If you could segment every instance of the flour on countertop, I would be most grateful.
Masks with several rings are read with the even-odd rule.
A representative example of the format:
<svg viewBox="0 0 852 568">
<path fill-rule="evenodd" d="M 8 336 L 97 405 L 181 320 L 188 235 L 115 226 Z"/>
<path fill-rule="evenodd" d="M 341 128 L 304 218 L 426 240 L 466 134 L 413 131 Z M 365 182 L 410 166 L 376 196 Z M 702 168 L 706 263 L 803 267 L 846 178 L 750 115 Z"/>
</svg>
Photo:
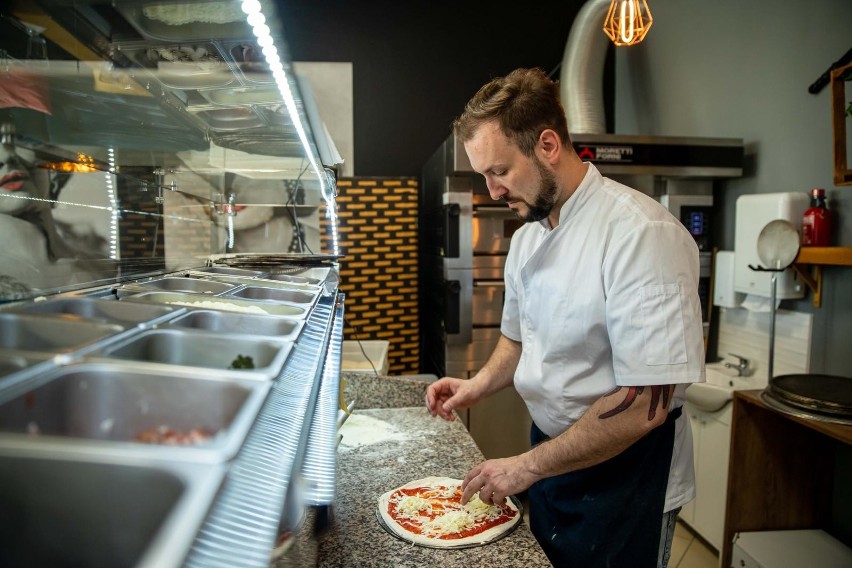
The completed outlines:
<svg viewBox="0 0 852 568">
<path fill-rule="evenodd" d="M 405 433 L 399 431 L 390 423 L 361 414 L 352 413 L 341 427 L 339 431 L 342 436 L 340 444 L 341 448 L 355 448 L 390 441 L 400 441 L 409 439 Z"/>
</svg>

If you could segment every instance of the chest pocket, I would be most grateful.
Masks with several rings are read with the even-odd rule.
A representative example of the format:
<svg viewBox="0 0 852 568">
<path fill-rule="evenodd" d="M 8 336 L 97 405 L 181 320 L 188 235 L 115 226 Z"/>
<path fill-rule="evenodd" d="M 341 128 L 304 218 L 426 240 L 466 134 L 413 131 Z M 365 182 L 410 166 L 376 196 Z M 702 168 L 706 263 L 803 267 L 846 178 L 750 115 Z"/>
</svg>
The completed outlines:
<svg viewBox="0 0 852 568">
<path fill-rule="evenodd" d="M 677 284 L 647 286 L 641 289 L 641 298 L 642 326 L 644 338 L 645 364 L 650 365 L 662 365 L 681 364 L 687 362 L 687 354 L 682 309 L 681 287 Z"/>
</svg>

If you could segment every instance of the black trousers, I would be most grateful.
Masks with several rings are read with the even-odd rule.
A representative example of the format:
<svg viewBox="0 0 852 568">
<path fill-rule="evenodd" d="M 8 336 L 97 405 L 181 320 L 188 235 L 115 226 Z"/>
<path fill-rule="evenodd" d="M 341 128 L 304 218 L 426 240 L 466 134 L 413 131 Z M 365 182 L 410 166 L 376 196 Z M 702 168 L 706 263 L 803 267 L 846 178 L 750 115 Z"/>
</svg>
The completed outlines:
<svg viewBox="0 0 852 568">
<path fill-rule="evenodd" d="M 671 411 L 665 423 L 610 460 L 589 468 L 541 480 L 528 489 L 530 529 L 554 566 L 558 568 L 653 568 L 657 566 L 667 484 L 673 450 L 675 421 L 681 414 L 681 407 Z M 531 430 L 531 441 L 534 446 L 549 438 L 533 423 Z"/>
</svg>

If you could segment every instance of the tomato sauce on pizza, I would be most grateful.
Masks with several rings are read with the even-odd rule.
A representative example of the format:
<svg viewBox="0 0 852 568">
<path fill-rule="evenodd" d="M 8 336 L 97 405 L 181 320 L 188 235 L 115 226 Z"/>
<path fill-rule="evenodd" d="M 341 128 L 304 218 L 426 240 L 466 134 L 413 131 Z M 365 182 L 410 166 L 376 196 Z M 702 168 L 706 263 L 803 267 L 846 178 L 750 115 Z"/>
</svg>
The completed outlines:
<svg viewBox="0 0 852 568">
<path fill-rule="evenodd" d="M 461 503 L 461 481 L 444 478 L 426 478 L 408 484 L 384 494 L 379 501 L 381 517 L 393 532 L 404 539 L 420 544 L 436 546 L 453 546 L 461 544 L 482 544 L 495 539 L 511 529 L 520 521 L 521 513 L 511 500 L 503 504 L 485 504 L 476 493 L 466 505 Z"/>
</svg>

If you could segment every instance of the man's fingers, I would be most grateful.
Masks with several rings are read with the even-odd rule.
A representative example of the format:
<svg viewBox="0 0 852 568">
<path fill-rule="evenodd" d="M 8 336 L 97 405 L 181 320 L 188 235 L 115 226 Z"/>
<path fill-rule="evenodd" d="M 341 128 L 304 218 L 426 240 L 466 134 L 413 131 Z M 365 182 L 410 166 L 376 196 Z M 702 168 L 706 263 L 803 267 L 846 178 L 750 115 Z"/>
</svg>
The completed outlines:
<svg viewBox="0 0 852 568">
<path fill-rule="evenodd" d="M 485 483 L 479 476 L 482 463 L 469 470 L 462 483 L 463 493 L 461 503 L 466 504 L 476 493 L 481 491 Z"/>
<path fill-rule="evenodd" d="M 451 399 L 444 402 L 441 406 L 441 412 L 443 417 L 448 420 L 452 421 L 454 418 L 453 410 L 454 406 L 450 401 Z"/>
</svg>

